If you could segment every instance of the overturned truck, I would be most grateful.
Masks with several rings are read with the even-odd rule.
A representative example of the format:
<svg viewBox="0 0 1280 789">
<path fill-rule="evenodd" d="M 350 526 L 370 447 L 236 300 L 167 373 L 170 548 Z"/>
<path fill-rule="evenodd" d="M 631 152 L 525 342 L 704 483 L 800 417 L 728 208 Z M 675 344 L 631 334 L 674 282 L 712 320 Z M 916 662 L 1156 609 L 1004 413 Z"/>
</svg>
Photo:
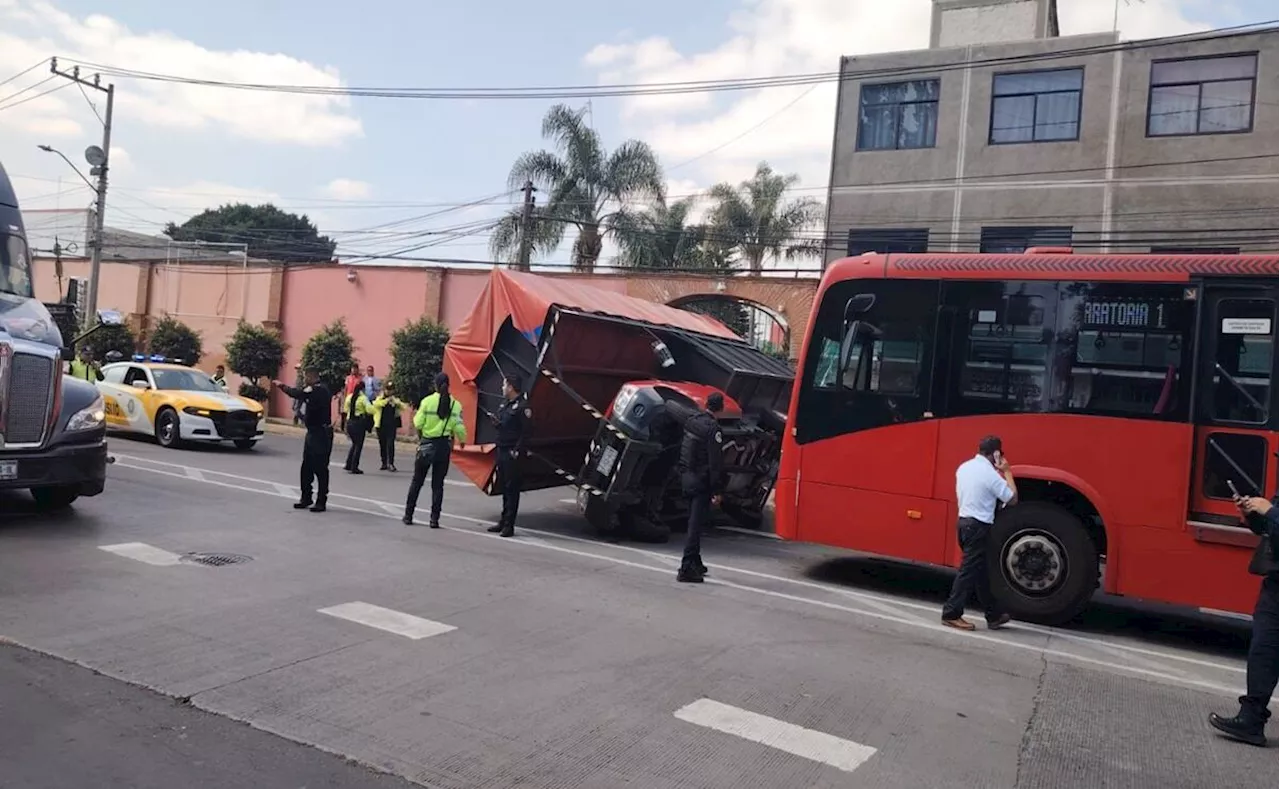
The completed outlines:
<svg viewBox="0 0 1280 789">
<path fill-rule="evenodd" d="M 473 446 L 454 455 L 454 463 L 485 493 L 496 494 L 493 415 L 501 403 L 501 380 L 512 375 L 524 380 L 533 417 L 520 467 L 523 491 L 569 485 L 577 488 L 580 507 L 593 529 L 644 540 L 664 540 L 687 519 L 687 505 L 679 486 L 677 463 L 684 422 L 715 392 L 724 394 L 726 406 L 721 416 L 727 481 L 720 507 L 725 514 L 749 525 L 757 524 L 776 480 L 783 430 L 794 374 L 787 363 L 762 353 L 711 317 L 555 278 L 495 269 L 467 319 L 452 336 L 445 350 L 445 369 L 463 406 Z"/>
</svg>

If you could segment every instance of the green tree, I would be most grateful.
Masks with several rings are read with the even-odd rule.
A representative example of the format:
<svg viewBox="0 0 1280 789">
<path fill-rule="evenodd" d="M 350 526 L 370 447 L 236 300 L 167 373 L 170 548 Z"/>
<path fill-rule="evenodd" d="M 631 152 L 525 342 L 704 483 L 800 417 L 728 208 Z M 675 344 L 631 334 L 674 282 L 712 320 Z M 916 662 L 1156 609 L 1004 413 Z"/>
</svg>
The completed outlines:
<svg viewBox="0 0 1280 789">
<path fill-rule="evenodd" d="M 694 204 L 691 198 L 668 204 L 660 200 L 644 210 L 623 209 L 615 215 L 612 226 L 619 248 L 618 263 L 624 267 L 646 269 L 716 269 L 728 267 L 727 249 L 708 233 L 705 225 L 688 223 Z"/>
<path fill-rule="evenodd" d="M 276 377 L 283 362 L 286 346 L 278 331 L 241 320 L 226 347 L 227 363 L 231 370 L 247 379 L 240 387 L 240 395 L 264 402 L 268 394 L 261 380 Z"/>
<path fill-rule="evenodd" d="M 409 322 L 392 332 L 390 381 L 397 395 L 408 401 L 415 402 L 429 391 L 434 375 L 442 370 L 445 346 L 449 339 L 449 332 L 447 327 L 423 317 Z"/>
<path fill-rule="evenodd" d="M 752 274 L 761 274 L 766 257 L 792 259 L 799 256 L 821 256 L 823 249 L 818 241 L 801 239 L 802 232 L 820 221 L 823 209 L 820 202 L 812 198 L 785 199 L 786 192 L 799 182 L 799 176 L 776 174 L 766 162 L 761 162 L 753 177 L 737 186 L 723 182 L 711 188 L 709 195 L 717 204 L 711 215 L 711 233 L 733 248 Z"/>
<path fill-rule="evenodd" d="M 611 153 L 606 152 L 597 132 L 584 121 L 584 113 L 559 104 L 550 109 L 542 122 L 542 136 L 554 143 L 555 151 L 532 151 L 521 155 L 512 166 L 508 182 L 514 189 L 531 180 L 546 202 L 538 213 L 530 236 L 533 252 L 549 253 L 558 247 L 569 224 L 576 227 L 578 234 L 573 246 L 572 264 L 575 271 L 592 272 L 601 253 L 604 236 L 612 232 L 613 219 L 626 204 L 637 199 L 661 199 L 665 190 L 662 173 L 653 150 L 643 141 L 627 140 Z M 521 213 L 518 208 L 499 222 L 490 239 L 490 248 L 496 258 L 515 260 L 520 248 Z"/>
<path fill-rule="evenodd" d="M 355 361 L 353 341 L 343 319 L 339 318 L 332 323 L 324 326 L 311 337 L 303 347 L 302 362 L 304 368 L 314 368 L 318 371 L 320 380 L 335 394 L 341 392 L 344 381 Z"/>
<path fill-rule="evenodd" d="M 94 358 L 101 362 L 105 362 L 107 354 L 113 351 L 117 352 L 126 360 L 131 359 L 137 348 L 137 340 L 133 330 L 126 324 L 122 323 L 117 325 L 101 325 L 81 343 L 81 347 L 88 347 L 93 350 Z"/>
<path fill-rule="evenodd" d="M 203 355 L 202 340 L 199 333 L 180 321 L 167 315 L 160 319 L 150 333 L 148 344 L 150 353 L 162 355 L 167 358 L 181 361 L 181 363 L 193 366 L 197 365 Z"/>
<path fill-rule="evenodd" d="M 250 257 L 286 262 L 318 262 L 332 260 L 337 242 L 320 234 L 307 216 L 283 211 L 271 204 L 253 205 L 237 203 L 206 210 L 192 217 L 182 224 L 169 223 L 163 232 L 175 241 L 246 244 Z"/>
</svg>

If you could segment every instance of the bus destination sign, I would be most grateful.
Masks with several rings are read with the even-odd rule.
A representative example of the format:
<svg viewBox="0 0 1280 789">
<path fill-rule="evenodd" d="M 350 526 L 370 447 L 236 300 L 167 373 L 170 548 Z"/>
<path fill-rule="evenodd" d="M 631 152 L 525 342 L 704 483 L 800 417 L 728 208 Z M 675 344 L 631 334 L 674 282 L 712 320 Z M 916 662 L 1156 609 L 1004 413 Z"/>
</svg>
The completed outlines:
<svg viewBox="0 0 1280 789">
<path fill-rule="evenodd" d="M 1088 301 L 1083 304 L 1083 323 L 1093 326 L 1111 328 L 1160 329 L 1166 328 L 1167 303 L 1160 301 L 1147 302 L 1141 301 L 1116 301 L 1112 302 Z"/>
</svg>

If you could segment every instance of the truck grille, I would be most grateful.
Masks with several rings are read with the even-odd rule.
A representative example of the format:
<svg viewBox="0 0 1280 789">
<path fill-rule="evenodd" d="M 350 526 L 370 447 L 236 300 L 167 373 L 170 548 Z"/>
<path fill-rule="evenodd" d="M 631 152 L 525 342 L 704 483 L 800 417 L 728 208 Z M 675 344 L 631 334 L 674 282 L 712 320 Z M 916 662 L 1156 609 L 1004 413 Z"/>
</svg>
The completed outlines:
<svg viewBox="0 0 1280 789">
<path fill-rule="evenodd" d="M 12 356 L 8 390 L 4 439 L 7 444 L 37 444 L 43 439 L 48 418 L 51 401 L 51 388 L 53 384 L 54 360 L 39 356 L 17 352 Z"/>
</svg>

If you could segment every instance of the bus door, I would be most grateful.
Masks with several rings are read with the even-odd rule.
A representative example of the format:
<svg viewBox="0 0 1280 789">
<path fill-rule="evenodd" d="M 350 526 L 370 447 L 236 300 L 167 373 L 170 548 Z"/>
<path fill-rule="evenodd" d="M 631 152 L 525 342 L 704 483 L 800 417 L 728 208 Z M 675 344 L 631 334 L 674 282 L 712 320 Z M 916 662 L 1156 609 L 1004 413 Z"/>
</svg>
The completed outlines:
<svg viewBox="0 0 1280 789">
<path fill-rule="evenodd" d="M 1203 280 L 1198 296 L 1201 301 L 1194 401 L 1195 444 L 1188 522 L 1197 541 L 1249 546 L 1256 545 L 1256 538 L 1240 522 L 1239 513 L 1232 501 L 1233 489 L 1243 495 L 1270 497 L 1276 494 L 1278 440 L 1276 395 L 1277 281 L 1235 278 Z"/>
</svg>

